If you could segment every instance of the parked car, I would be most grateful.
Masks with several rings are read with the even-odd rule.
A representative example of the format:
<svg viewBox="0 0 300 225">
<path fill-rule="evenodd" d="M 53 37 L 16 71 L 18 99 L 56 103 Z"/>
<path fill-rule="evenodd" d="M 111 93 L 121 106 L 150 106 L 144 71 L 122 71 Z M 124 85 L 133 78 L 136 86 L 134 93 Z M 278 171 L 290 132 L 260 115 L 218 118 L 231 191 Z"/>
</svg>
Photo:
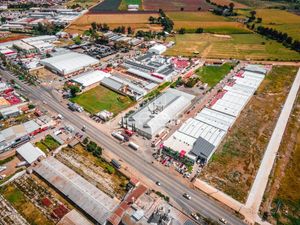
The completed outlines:
<svg viewBox="0 0 300 225">
<path fill-rule="evenodd" d="M 161 186 L 161 184 L 158 180 L 156 183 L 156 185 Z"/>
</svg>

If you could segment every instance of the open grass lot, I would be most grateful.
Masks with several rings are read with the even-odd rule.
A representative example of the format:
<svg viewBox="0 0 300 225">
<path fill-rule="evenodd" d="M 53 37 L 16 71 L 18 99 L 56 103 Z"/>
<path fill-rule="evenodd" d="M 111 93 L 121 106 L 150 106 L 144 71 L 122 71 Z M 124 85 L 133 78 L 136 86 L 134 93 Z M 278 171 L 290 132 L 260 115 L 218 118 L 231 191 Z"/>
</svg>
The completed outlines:
<svg viewBox="0 0 300 225">
<path fill-rule="evenodd" d="M 126 26 L 126 27 L 130 26 L 134 29 L 150 29 L 159 30 L 162 28 L 158 25 L 150 25 L 148 21 L 148 20 L 150 16 L 156 17 L 159 15 L 157 14 L 152 14 L 148 13 L 142 14 L 141 13 L 137 14 L 130 14 L 125 13 L 123 14 L 86 14 L 75 21 L 66 29 L 67 32 L 74 33 L 82 33 L 90 28 L 92 22 L 100 23 L 104 23 L 108 24 L 110 28 L 114 28 L 120 26 Z"/>
<path fill-rule="evenodd" d="M 71 0 L 67 2 L 66 5 L 66 6 L 71 7 L 72 5 L 76 5 L 77 4 L 84 8 L 89 8 L 93 6 L 102 0 Z"/>
<path fill-rule="evenodd" d="M 148 10 L 153 11 L 151 10 L 159 11 L 157 10 L 162 9 L 165 11 L 181 11 L 181 7 L 182 8 L 186 11 L 198 11 L 200 6 L 201 10 L 202 11 L 206 11 L 212 8 L 210 4 L 205 1 L 207 0 L 171 0 L 173 1 L 167 0 L 143 0 L 143 6 L 144 10 Z"/>
<path fill-rule="evenodd" d="M 229 63 L 226 63 L 221 66 L 204 66 L 200 68 L 196 71 L 196 74 L 199 75 L 201 82 L 209 84 L 207 85 L 212 88 L 213 87 L 227 75 L 234 66 L 235 65 L 233 65 Z"/>
<path fill-rule="evenodd" d="M 194 30 L 197 28 L 203 28 L 206 32 L 223 34 L 242 33 L 251 33 L 243 24 L 233 21 L 229 18 L 224 17 L 215 15 L 210 12 L 168 12 L 167 15 L 173 20 L 175 29 L 185 28 L 188 32 L 190 30 Z"/>
<path fill-rule="evenodd" d="M 33 224 L 54 225 L 54 223 L 48 219 L 42 213 L 36 206 L 27 199 L 26 198 L 22 191 L 21 191 L 12 184 L 10 184 L 4 187 L 1 187 L 0 192 L 13 206 L 29 223 L 29 224 Z"/>
<path fill-rule="evenodd" d="M 275 29 L 279 31 L 287 33 L 290 36 L 295 39 L 300 40 L 300 16 L 283 10 L 269 9 L 258 9 L 257 11 L 256 9 L 257 15 L 257 17 L 261 17 L 262 19 L 262 25 L 266 27 L 270 27 Z"/>
<path fill-rule="evenodd" d="M 271 175 L 267 189 L 265 193 L 263 205 L 261 211 L 262 213 L 269 212 L 273 215 L 268 218 L 272 224 L 285 224 L 298 225 L 300 222 L 300 181 L 299 179 L 300 175 L 300 124 L 299 120 L 300 116 L 300 93 L 299 93 L 295 104 L 285 132 L 282 142 L 279 149 L 279 157 L 278 157 L 274 168 Z"/>
<path fill-rule="evenodd" d="M 284 103 L 296 74 L 299 68 L 287 66 L 275 67 L 266 77 L 233 126 L 218 148 L 208 165 L 202 171 L 201 178 L 207 181 L 217 188 L 223 191 L 239 201 L 244 202 L 246 199 L 258 169 L 264 152 L 266 148 L 280 113 L 281 107 Z"/>
<path fill-rule="evenodd" d="M 139 5 L 140 9 L 142 9 L 142 0 L 122 0 L 120 6 L 119 5 L 119 10 L 126 10 L 128 9 L 128 5 L 132 4 L 135 5 Z"/>
<path fill-rule="evenodd" d="M 107 110 L 114 113 L 114 115 L 115 115 L 126 109 L 130 106 L 134 104 L 134 103 L 129 97 L 121 95 L 106 88 L 102 86 L 98 86 L 88 91 L 87 91 L 82 94 L 75 97 L 75 98 L 71 99 L 72 101 L 77 103 L 82 106 L 85 110 L 93 114 L 98 112 L 102 110 Z"/>
<path fill-rule="evenodd" d="M 261 36 L 255 33 L 243 34 L 221 35 L 207 34 L 191 34 L 177 35 L 168 39 L 176 42 L 175 46 L 167 50 L 166 55 L 173 55 L 192 56 L 194 52 L 199 52 L 199 56 L 208 58 L 225 59 L 232 58 L 246 60 L 270 60 L 291 61 L 300 59 L 300 54 L 287 48 L 273 40 L 268 40 Z"/>
</svg>

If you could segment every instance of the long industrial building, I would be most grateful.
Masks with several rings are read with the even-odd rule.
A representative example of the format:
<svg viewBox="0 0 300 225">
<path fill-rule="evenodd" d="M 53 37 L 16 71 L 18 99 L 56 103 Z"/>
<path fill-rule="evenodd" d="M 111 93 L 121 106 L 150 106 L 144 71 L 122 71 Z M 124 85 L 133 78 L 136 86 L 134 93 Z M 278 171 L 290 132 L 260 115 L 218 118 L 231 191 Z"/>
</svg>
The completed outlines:
<svg viewBox="0 0 300 225">
<path fill-rule="evenodd" d="M 91 67 L 95 66 L 99 64 L 99 61 L 87 55 L 74 52 L 67 52 L 69 53 L 62 54 L 52 57 L 41 60 L 40 63 L 51 70 L 63 76 L 69 76 L 82 71 L 89 67 Z"/>
<path fill-rule="evenodd" d="M 137 131 L 139 133 L 147 138 L 151 138 L 163 130 L 164 130 L 166 125 L 173 120 L 174 120 L 190 105 L 192 100 L 195 96 L 173 89 L 168 89 L 168 90 L 151 101 L 131 115 L 127 119 L 127 124 L 134 127 Z"/>
<path fill-rule="evenodd" d="M 118 205 L 120 203 L 115 199 L 111 198 L 86 180 L 76 173 L 71 169 L 51 156 L 41 162 L 39 165 L 34 168 L 34 170 L 36 173 L 47 181 L 67 197 L 82 210 L 99 224 L 105 224 L 110 215 Z"/>
<path fill-rule="evenodd" d="M 167 148 L 185 155 L 195 161 L 199 159 L 206 163 L 209 160 L 224 137 L 252 96 L 264 78 L 264 74 L 261 72 L 267 72 L 268 70 L 261 66 L 255 65 L 245 67 L 252 70 L 251 71 L 245 70 L 238 72 L 234 78 L 234 81 L 224 87 L 222 91 L 218 93 L 210 103 L 209 108 L 204 108 L 193 118 L 188 119 L 186 122 L 163 143 L 165 148 Z M 260 72 L 254 72 L 252 71 L 259 71 Z"/>
</svg>

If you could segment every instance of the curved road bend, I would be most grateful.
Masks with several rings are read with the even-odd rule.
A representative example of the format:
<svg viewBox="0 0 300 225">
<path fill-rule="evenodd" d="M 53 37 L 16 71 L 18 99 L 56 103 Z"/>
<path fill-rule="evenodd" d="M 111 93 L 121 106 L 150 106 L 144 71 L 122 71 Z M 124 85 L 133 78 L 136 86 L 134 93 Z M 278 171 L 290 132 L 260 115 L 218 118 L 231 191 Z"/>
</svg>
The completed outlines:
<svg viewBox="0 0 300 225">
<path fill-rule="evenodd" d="M 24 90 L 35 98 L 47 102 L 48 106 L 61 115 L 68 121 L 79 129 L 84 125 L 85 125 L 87 129 L 86 132 L 90 137 L 98 142 L 106 149 L 112 152 L 138 171 L 146 177 L 150 179 L 154 182 L 159 180 L 161 182 L 161 186 L 171 198 L 172 198 L 187 211 L 196 211 L 205 217 L 209 217 L 217 221 L 220 218 L 225 218 L 228 222 L 228 224 L 235 225 L 244 225 L 245 223 L 222 205 L 201 192 L 190 189 L 185 185 L 177 181 L 169 174 L 164 173 L 154 166 L 146 161 L 129 148 L 118 143 L 108 135 L 104 134 L 94 126 L 84 120 L 75 113 L 72 113 L 67 107 L 62 105 L 45 90 L 39 87 L 34 86 L 30 86 L 18 80 L 11 74 L 6 71 L 0 70 L 0 71 L 6 79 L 15 79 L 16 83 L 20 85 Z M 187 200 L 182 196 L 186 191 L 192 198 L 191 200 Z"/>
</svg>

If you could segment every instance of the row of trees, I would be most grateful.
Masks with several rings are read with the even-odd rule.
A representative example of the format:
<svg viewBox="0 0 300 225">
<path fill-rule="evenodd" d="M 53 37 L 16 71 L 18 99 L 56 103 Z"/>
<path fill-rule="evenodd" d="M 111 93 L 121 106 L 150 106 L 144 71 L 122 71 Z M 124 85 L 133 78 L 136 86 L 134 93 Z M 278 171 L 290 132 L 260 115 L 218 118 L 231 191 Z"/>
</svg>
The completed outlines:
<svg viewBox="0 0 300 225">
<path fill-rule="evenodd" d="M 138 37 L 143 37 L 147 42 L 147 40 L 156 39 L 154 38 L 159 39 L 163 38 L 165 40 L 166 37 L 164 32 L 160 32 L 150 31 L 152 30 L 148 31 L 138 30 L 135 36 Z"/>
<path fill-rule="evenodd" d="M 35 85 L 36 82 L 38 78 L 36 75 L 30 74 L 27 70 L 23 68 L 19 65 L 6 60 L 5 56 L 1 55 L 0 58 L 2 61 L 4 66 L 10 71 L 14 74 L 17 75 L 20 80 L 25 80 L 30 84 Z"/>
<path fill-rule="evenodd" d="M 204 29 L 199 27 L 200 28 L 193 29 L 189 29 L 188 32 L 191 33 L 203 33 L 204 31 Z M 180 28 L 178 31 L 179 34 L 183 34 L 187 33 L 187 30 L 184 28 Z"/>
<path fill-rule="evenodd" d="M 256 31 L 260 34 L 277 41 L 284 44 L 285 46 L 289 47 L 298 52 L 300 52 L 300 41 L 296 40 L 295 40 L 286 33 L 285 33 L 278 31 L 275 29 L 267 27 L 266 27 L 261 26 L 257 27 Z"/>
<path fill-rule="evenodd" d="M 86 138 L 83 140 L 83 144 L 86 150 L 94 155 L 94 156 L 99 157 L 102 155 L 102 151 L 103 149 L 94 142 L 89 140 L 90 139 Z"/>
<path fill-rule="evenodd" d="M 52 23 L 48 23 L 42 24 L 44 23 L 37 23 L 39 24 L 35 27 L 33 27 L 33 33 L 37 35 L 53 35 L 60 31 L 60 30 L 64 28 L 65 27 L 61 25 L 57 25 Z"/>
<path fill-rule="evenodd" d="M 148 19 L 150 24 L 159 24 L 163 27 L 163 31 L 170 33 L 173 30 L 174 22 L 168 17 L 167 16 L 162 9 L 159 9 L 159 14 L 161 15 L 157 18 L 152 16 L 148 17 L 150 18 Z"/>
</svg>

